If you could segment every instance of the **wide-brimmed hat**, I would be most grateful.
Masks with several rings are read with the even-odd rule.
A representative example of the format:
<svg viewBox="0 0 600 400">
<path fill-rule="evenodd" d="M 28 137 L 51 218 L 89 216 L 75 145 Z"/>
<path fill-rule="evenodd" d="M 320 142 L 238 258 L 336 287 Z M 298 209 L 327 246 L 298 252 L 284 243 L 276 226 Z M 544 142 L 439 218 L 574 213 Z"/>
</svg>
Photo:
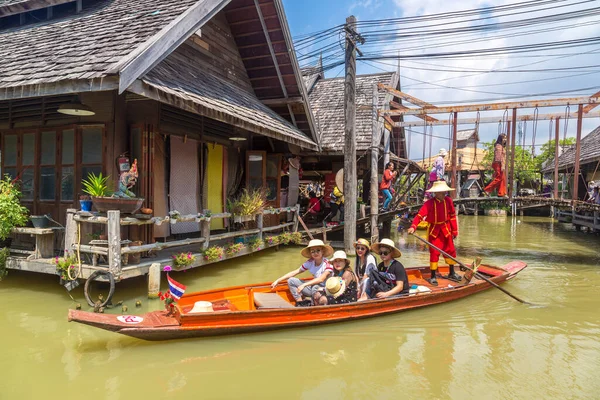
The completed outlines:
<svg viewBox="0 0 600 400">
<path fill-rule="evenodd" d="M 429 189 L 425 191 L 429 193 L 442 192 L 446 192 L 456 190 L 453 188 L 449 187 L 445 181 L 443 180 L 437 180 L 439 181 L 435 181 L 430 189 Z"/>
<path fill-rule="evenodd" d="M 191 313 L 195 313 L 214 312 L 213 307 L 211 302 L 205 301 L 197 301 L 196 303 L 195 301 L 193 308 L 188 312 Z"/>
<path fill-rule="evenodd" d="M 327 279 L 326 284 L 326 293 L 336 298 L 340 296 L 345 292 L 346 286 L 345 281 L 340 277 L 332 277 Z"/>
<path fill-rule="evenodd" d="M 445 157 L 448 153 L 446 149 L 442 148 L 439 151 L 438 155 Z"/>
<path fill-rule="evenodd" d="M 345 251 L 341 250 L 339 250 L 334 252 L 332 257 L 328 260 L 332 263 L 337 260 L 344 260 L 347 267 L 350 263 L 350 260 L 348 259 L 346 254 Z"/>
<path fill-rule="evenodd" d="M 311 258 L 310 249 L 314 247 L 322 247 L 323 249 L 323 257 L 328 257 L 332 255 L 334 251 L 332 247 L 328 245 L 325 245 L 323 241 L 319 239 L 312 239 L 314 240 L 310 240 L 309 244 L 301 251 L 301 255 L 307 258 Z"/>
<path fill-rule="evenodd" d="M 365 246 L 369 251 L 371 248 L 371 246 L 368 240 L 363 238 L 360 238 L 356 240 L 356 241 L 353 245 L 356 250 L 356 247 L 359 245 Z"/>
<path fill-rule="evenodd" d="M 386 238 L 387 239 L 383 239 L 379 242 L 373 244 L 372 247 L 372 251 L 378 254 L 380 250 L 380 246 L 384 246 L 389 247 L 392 251 L 392 258 L 396 258 L 401 257 L 402 253 L 401 252 L 395 245 L 394 241 Z"/>
</svg>

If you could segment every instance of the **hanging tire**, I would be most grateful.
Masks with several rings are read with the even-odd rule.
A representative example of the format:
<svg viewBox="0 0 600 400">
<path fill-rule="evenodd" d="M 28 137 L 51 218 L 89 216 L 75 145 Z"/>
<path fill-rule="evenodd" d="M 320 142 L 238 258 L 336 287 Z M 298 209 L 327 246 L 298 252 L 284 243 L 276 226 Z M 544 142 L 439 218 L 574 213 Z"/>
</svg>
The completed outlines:
<svg viewBox="0 0 600 400">
<path fill-rule="evenodd" d="M 108 280 L 109 284 L 109 292 L 104 301 L 99 305 L 104 308 L 111 300 L 114 294 L 115 288 L 115 283 L 113 275 L 107 271 L 96 270 L 88 278 L 85 283 L 84 290 L 84 294 L 87 302 L 90 307 L 94 307 L 96 304 L 92 299 L 90 293 L 91 287 L 91 283 L 97 278 L 101 276 L 106 276 Z"/>
</svg>

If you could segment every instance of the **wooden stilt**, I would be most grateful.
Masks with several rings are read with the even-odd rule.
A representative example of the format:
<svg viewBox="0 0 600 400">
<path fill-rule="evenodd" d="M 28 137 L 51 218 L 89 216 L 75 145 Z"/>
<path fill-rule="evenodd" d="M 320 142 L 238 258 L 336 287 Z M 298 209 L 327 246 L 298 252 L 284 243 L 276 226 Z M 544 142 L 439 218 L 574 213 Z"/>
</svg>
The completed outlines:
<svg viewBox="0 0 600 400">
<path fill-rule="evenodd" d="M 160 291 L 160 282 L 161 278 L 160 271 L 161 263 L 154 263 L 149 267 L 148 282 L 148 298 L 158 298 L 158 294 Z"/>
</svg>

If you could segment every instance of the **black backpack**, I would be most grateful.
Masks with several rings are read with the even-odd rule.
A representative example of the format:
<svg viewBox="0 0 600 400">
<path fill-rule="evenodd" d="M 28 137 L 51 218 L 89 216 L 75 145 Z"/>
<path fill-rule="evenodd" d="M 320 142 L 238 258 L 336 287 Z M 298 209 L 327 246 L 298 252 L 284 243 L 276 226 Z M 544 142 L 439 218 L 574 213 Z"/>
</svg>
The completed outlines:
<svg viewBox="0 0 600 400">
<path fill-rule="evenodd" d="M 394 288 L 395 284 L 396 284 L 394 275 L 390 273 L 386 273 L 373 269 L 369 273 L 369 280 L 371 288 L 371 294 L 373 297 L 379 292 L 386 292 Z"/>
</svg>

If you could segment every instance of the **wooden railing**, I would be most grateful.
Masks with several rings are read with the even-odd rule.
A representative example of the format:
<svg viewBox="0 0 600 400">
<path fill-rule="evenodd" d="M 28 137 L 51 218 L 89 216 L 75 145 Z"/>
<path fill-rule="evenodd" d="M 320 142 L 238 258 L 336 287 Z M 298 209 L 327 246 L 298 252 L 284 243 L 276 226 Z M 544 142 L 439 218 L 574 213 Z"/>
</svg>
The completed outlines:
<svg viewBox="0 0 600 400">
<path fill-rule="evenodd" d="M 207 249 L 211 242 L 243 236 L 256 235 L 259 239 L 263 239 L 263 233 L 291 228 L 294 232 L 298 230 L 299 205 L 273 209 L 265 209 L 262 213 L 255 215 L 256 229 L 245 229 L 218 234 L 210 234 L 210 220 L 217 218 L 228 218 L 233 216 L 229 213 L 220 213 L 207 216 L 202 214 L 176 215 L 161 217 L 154 217 L 147 219 L 140 219 L 132 217 L 121 217 L 120 212 L 115 210 L 108 211 L 105 216 L 96 215 L 86 212 L 79 212 L 74 209 L 68 209 L 65 230 L 65 250 L 106 256 L 108 260 L 108 270 L 115 276 L 119 276 L 122 271 L 122 255 L 139 253 L 195 244 L 202 244 L 202 249 Z M 122 247 L 121 226 L 150 225 L 148 224 L 161 225 L 165 223 L 175 224 L 183 222 L 196 222 L 200 224 L 201 237 L 133 246 Z M 83 223 L 107 225 L 107 247 L 96 246 L 87 244 L 81 244 L 80 239 L 81 225 Z M 293 212 L 293 221 L 270 227 L 264 227 L 264 214 L 273 214 L 286 213 Z"/>
</svg>

